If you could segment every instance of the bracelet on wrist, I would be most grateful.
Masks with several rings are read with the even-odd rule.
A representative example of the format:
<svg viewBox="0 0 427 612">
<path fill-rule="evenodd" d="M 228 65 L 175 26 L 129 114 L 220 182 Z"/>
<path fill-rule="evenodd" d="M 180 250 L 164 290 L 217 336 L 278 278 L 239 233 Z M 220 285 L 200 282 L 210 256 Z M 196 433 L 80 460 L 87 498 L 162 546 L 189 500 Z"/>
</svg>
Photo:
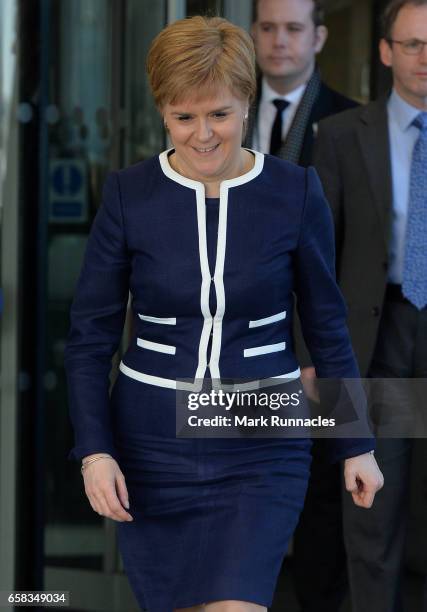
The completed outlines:
<svg viewBox="0 0 427 612">
<path fill-rule="evenodd" d="M 91 464 L 102 459 L 108 459 L 115 460 L 109 455 L 101 455 L 88 460 L 82 462 L 81 468 L 80 470 L 83 475 L 84 470 Z"/>
</svg>

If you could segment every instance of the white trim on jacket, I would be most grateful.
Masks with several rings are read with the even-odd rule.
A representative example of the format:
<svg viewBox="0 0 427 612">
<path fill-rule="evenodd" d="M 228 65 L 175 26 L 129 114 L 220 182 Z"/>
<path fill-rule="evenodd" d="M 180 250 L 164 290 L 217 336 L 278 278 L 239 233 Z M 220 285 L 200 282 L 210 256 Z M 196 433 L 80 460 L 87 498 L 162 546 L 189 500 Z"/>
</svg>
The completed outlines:
<svg viewBox="0 0 427 612">
<path fill-rule="evenodd" d="M 183 186 L 194 190 L 196 194 L 198 231 L 199 237 L 199 254 L 202 277 L 200 300 L 202 313 L 204 321 L 199 344 L 198 357 L 198 363 L 195 375 L 195 381 L 203 379 L 207 366 L 207 353 L 209 342 L 209 337 L 212 329 L 212 345 L 209 366 L 212 379 L 219 380 L 220 376 L 219 362 L 221 349 L 222 323 L 225 311 L 226 299 L 223 278 L 226 248 L 228 197 L 230 189 L 244 184 L 256 178 L 262 172 L 264 165 L 264 155 L 256 151 L 249 150 L 254 156 L 254 166 L 246 173 L 238 177 L 223 181 L 220 185 L 219 217 L 215 269 L 212 277 L 209 269 L 206 232 L 205 188 L 203 183 L 182 176 L 171 167 L 168 157 L 173 148 L 159 154 L 159 159 L 162 170 L 167 177 Z M 216 312 L 213 317 L 209 307 L 209 298 L 211 282 L 214 282 L 217 306 Z"/>
</svg>

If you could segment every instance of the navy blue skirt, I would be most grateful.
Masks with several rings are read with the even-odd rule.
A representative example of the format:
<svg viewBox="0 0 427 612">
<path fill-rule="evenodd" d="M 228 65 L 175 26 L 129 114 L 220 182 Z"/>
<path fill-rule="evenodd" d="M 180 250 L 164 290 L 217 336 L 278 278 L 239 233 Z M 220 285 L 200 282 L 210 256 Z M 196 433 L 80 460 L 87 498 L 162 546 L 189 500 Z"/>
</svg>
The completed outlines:
<svg viewBox="0 0 427 612">
<path fill-rule="evenodd" d="M 113 390 L 111 403 L 116 444 L 120 466 L 125 476 L 130 498 L 130 511 L 135 521 L 128 523 L 117 523 L 119 545 L 128 578 L 141 608 L 154 612 L 171 612 L 175 608 L 188 607 L 206 602 L 229 599 L 246 601 L 266 606 L 271 605 L 280 568 L 303 506 L 309 476 L 311 440 L 302 439 L 177 439 L 175 435 L 175 392 L 136 381 L 120 373 Z"/>
</svg>

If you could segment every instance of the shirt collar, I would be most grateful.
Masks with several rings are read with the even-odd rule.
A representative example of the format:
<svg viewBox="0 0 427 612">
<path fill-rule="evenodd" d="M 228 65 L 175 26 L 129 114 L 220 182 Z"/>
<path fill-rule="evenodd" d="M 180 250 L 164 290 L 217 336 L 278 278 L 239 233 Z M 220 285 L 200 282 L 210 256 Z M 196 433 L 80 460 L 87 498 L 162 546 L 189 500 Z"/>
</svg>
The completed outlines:
<svg viewBox="0 0 427 612">
<path fill-rule="evenodd" d="M 399 127 L 402 131 L 406 131 L 412 124 L 414 119 L 421 111 L 408 103 L 393 89 L 392 93 L 389 99 L 388 106 L 390 112 Z"/>
<path fill-rule="evenodd" d="M 289 92 L 285 95 L 278 94 L 266 81 L 264 76 L 262 80 L 262 85 L 261 102 L 271 102 L 275 99 L 283 99 L 287 101 L 291 104 L 298 105 L 305 91 L 306 87 L 306 83 L 300 86 L 293 91 Z"/>
</svg>

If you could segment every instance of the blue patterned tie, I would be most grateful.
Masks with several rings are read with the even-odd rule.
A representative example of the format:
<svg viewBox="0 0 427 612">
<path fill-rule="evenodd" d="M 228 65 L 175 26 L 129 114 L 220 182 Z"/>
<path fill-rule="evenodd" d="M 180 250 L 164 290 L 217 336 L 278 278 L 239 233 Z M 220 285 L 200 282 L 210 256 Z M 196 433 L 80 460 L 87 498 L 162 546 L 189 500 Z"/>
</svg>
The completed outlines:
<svg viewBox="0 0 427 612">
<path fill-rule="evenodd" d="M 427 305 L 427 112 L 421 112 L 412 123 L 420 130 L 420 135 L 414 147 L 412 159 L 410 181 L 410 192 L 406 234 L 402 290 L 405 297 L 420 310 Z"/>
</svg>

